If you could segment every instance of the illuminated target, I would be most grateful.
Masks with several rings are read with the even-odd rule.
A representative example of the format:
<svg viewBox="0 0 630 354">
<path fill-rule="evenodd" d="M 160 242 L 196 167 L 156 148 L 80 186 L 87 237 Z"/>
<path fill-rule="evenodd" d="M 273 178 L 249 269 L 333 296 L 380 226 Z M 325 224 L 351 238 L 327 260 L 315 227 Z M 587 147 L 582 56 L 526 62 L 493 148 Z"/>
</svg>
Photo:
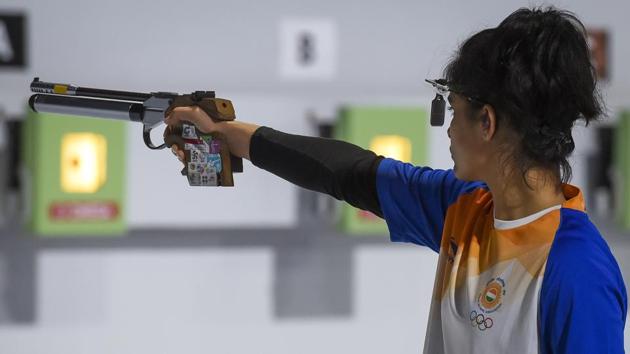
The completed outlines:
<svg viewBox="0 0 630 354">
<path fill-rule="evenodd" d="M 104 184 L 107 178 L 107 173 L 106 169 L 107 161 L 107 143 L 106 138 L 102 135 L 94 133 L 69 133 L 62 136 L 61 151 L 61 186 L 63 191 L 67 193 L 93 193 L 99 190 Z"/>
</svg>

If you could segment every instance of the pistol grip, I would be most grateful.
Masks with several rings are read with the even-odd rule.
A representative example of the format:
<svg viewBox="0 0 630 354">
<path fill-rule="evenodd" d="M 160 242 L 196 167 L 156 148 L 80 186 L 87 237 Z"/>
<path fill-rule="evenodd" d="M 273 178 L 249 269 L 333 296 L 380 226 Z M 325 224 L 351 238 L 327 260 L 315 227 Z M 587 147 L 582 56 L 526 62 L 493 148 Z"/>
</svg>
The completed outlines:
<svg viewBox="0 0 630 354">
<path fill-rule="evenodd" d="M 176 128 L 172 127 L 172 134 L 165 136 L 165 144 L 170 147 L 175 144 L 185 153 L 185 166 L 181 173 L 187 177 L 190 186 L 234 186 L 232 163 L 236 158 L 230 154 L 226 141 L 222 135 L 217 133 L 212 134 L 202 133 L 191 123 L 184 122 L 181 127 Z M 236 161 L 237 166 L 242 172 L 242 158 L 240 162 Z"/>
</svg>

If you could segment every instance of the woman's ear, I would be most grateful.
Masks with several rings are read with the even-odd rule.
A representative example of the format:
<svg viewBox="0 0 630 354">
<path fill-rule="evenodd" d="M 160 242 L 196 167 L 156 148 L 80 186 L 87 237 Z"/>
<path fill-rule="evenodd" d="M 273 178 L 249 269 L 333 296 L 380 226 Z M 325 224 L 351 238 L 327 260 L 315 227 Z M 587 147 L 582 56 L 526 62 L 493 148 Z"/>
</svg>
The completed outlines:
<svg viewBox="0 0 630 354">
<path fill-rule="evenodd" d="M 497 124 L 496 116 L 496 112 L 491 105 L 485 104 L 482 108 L 480 112 L 480 119 L 482 131 L 482 138 L 486 141 L 490 141 L 494 136 L 496 132 Z"/>
</svg>

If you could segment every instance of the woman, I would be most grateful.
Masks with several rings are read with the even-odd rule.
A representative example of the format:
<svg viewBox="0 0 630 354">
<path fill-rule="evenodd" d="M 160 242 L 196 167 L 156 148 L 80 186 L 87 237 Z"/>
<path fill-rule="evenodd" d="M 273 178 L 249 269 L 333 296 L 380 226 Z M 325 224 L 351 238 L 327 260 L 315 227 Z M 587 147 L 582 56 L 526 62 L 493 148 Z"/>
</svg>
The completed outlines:
<svg viewBox="0 0 630 354">
<path fill-rule="evenodd" d="M 602 113 L 583 25 L 573 14 L 551 8 L 517 10 L 494 28 L 485 29 L 466 40 L 446 68 L 444 81 L 448 86 L 452 117 L 448 131 L 454 165 L 453 170 L 435 170 L 396 161 L 341 141 L 292 135 L 242 122 L 213 123 L 199 108 L 177 108 L 165 120 L 171 126 L 190 120 L 202 131 L 224 133 L 233 154 L 252 160 L 253 164 L 303 187 L 329 194 L 386 219 L 393 241 L 409 242 L 428 247 L 439 253 L 439 258 L 424 353 L 622 353 L 627 302 L 625 287 L 619 268 L 606 243 L 587 216 L 581 191 L 568 183 L 572 171 L 567 159 L 574 148 L 571 129 L 580 118 L 588 124 Z M 182 151 L 173 146 L 175 153 L 183 160 Z"/>
</svg>

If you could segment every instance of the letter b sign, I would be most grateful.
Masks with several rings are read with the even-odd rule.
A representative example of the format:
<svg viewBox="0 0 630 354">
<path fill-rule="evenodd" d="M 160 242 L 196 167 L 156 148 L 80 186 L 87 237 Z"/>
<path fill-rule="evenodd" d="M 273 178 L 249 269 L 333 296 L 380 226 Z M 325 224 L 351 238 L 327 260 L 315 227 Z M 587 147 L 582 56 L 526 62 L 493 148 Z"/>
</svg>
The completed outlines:
<svg viewBox="0 0 630 354">
<path fill-rule="evenodd" d="M 20 68 L 24 68 L 26 63 L 25 52 L 26 43 L 25 38 L 25 15 L 5 14 L 0 13 L 0 68 L 9 67 Z"/>
</svg>

